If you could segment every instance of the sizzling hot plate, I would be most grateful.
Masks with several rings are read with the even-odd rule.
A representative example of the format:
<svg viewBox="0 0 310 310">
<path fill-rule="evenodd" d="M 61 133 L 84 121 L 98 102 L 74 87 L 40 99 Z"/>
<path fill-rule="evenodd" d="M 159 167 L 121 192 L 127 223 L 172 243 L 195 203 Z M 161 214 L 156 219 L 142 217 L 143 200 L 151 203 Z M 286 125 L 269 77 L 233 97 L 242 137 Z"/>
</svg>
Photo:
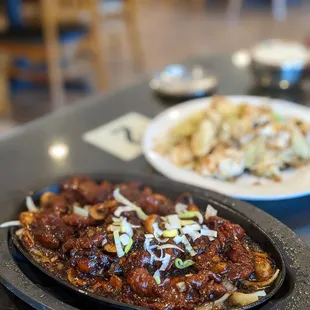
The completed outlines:
<svg viewBox="0 0 310 310">
<path fill-rule="evenodd" d="M 286 289 L 282 292 L 278 292 L 275 297 L 271 298 L 280 288 L 286 276 L 286 269 L 283 255 L 291 261 L 292 255 L 290 246 L 304 247 L 304 250 L 300 249 L 300 256 L 295 256 L 295 264 L 303 260 L 303 257 L 309 250 L 296 235 L 279 222 L 262 211 L 246 203 L 237 201 L 219 194 L 206 190 L 199 189 L 191 186 L 170 181 L 162 178 L 137 175 L 102 174 L 100 175 L 89 175 L 97 180 L 105 179 L 116 182 L 139 181 L 150 186 L 156 191 L 164 194 L 171 198 L 175 198 L 179 194 L 186 191 L 192 193 L 196 204 L 203 209 L 209 202 L 219 211 L 219 215 L 241 225 L 249 236 L 261 246 L 264 251 L 270 253 L 277 266 L 281 271 L 278 278 L 274 284 L 267 292 L 267 296 L 261 299 L 256 303 L 241 309 L 249 309 L 254 307 L 257 309 L 284 309 L 284 307 L 278 305 L 287 305 L 292 294 L 306 294 L 309 290 L 309 265 L 306 264 L 308 257 L 306 254 L 304 266 L 294 266 L 294 264 L 287 265 Z M 10 232 L 13 240 L 17 247 L 29 261 L 44 273 L 59 283 L 79 294 L 97 301 L 104 304 L 105 308 L 111 306 L 114 308 L 141 309 L 141 307 L 133 306 L 117 302 L 117 301 L 95 295 L 73 286 L 67 282 L 56 277 L 33 260 L 14 233 L 15 229 L 12 228 Z M 33 198 L 36 202 L 42 194 L 46 191 L 58 192 L 60 187 L 57 184 L 47 187 L 33 194 Z M 0 276 L 5 285 L 11 284 L 4 269 L 0 267 Z M 13 291 L 16 289 L 19 294 L 21 289 L 16 281 L 12 281 L 14 284 Z M 295 290 L 297 282 L 297 276 L 307 280 L 300 281 L 298 291 Z M 289 239 L 296 238 L 291 244 L 283 239 Z M 303 301 L 304 305 L 309 305 L 309 300 L 305 299 Z M 298 307 L 294 309 L 307 309 L 307 307 Z M 289 303 L 292 309 L 296 303 Z M 25 204 L 19 210 L 26 209 Z M 298 254 L 294 248 L 294 255 Z"/>
</svg>

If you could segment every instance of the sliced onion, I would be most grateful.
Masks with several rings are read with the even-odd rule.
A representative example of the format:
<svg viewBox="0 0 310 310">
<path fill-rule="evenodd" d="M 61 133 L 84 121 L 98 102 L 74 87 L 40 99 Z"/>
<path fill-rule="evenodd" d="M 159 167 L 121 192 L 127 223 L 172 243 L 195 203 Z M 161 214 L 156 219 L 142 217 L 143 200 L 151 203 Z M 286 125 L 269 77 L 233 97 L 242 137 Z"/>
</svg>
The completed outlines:
<svg viewBox="0 0 310 310">
<path fill-rule="evenodd" d="M 167 230 L 177 229 L 181 228 L 181 225 L 180 220 L 177 214 L 172 214 L 174 215 L 168 215 L 167 217 L 167 221 L 168 221 L 165 225 Z"/>
<path fill-rule="evenodd" d="M 108 229 L 107 227 L 108 230 L 113 232 L 117 230 L 120 230 L 120 226 L 112 225 L 108 225 Z"/>
<path fill-rule="evenodd" d="M 154 233 L 153 233 L 156 240 L 161 243 L 167 242 L 169 240 L 168 238 L 162 239 L 158 238 L 163 234 L 163 232 L 160 228 L 159 230 L 158 224 L 156 221 L 152 226 L 154 230 Z"/>
<path fill-rule="evenodd" d="M 193 262 L 195 261 L 189 260 L 187 260 L 183 261 L 179 258 L 176 258 L 175 261 L 175 266 L 179 269 L 183 269 L 187 268 L 195 263 Z"/>
<path fill-rule="evenodd" d="M 191 256 L 195 256 L 197 254 L 192 247 L 190 243 L 184 234 L 182 237 L 182 242 L 185 246 L 186 250 L 189 252 Z"/>
<path fill-rule="evenodd" d="M 31 196 L 27 196 L 26 199 L 26 206 L 28 210 L 28 211 L 33 212 L 37 212 L 39 210 L 36 205 L 35 205 Z"/>
<path fill-rule="evenodd" d="M 125 250 L 126 255 L 130 250 L 133 244 L 133 240 L 130 236 L 129 241 L 130 242 L 126 245 Z"/>
<path fill-rule="evenodd" d="M 128 199 L 121 194 L 119 188 L 118 188 L 114 190 L 113 195 L 115 199 L 119 202 L 124 204 L 127 206 L 131 206 L 136 212 L 139 218 L 143 220 L 146 220 L 147 216 L 148 217 L 141 208 L 136 205 L 128 200 Z"/>
<path fill-rule="evenodd" d="M 114 225 L 117 225 L 117 222 L 119 226 L 122 220 L 122 217 L 112 217 L 112 218 Z"/>
<path fill-rule="evenodd" d="M 203 222 L 203 218 L 202 214 L 198 211 L 188 211 L 184 213 L 182 213 L 178 215 L 180 219 L 187 219 L 197 217 L 200 224 L 204 223 Z"/>
<path fill-rule="evenodd" d="M 225 279 L 222 281 L 222 285 L 226 288 L 227 292 L 231 293 L 237 290 L 237 287 L 236 287 L 230 282 L 226 279 Z"/>
<path fill-rule="evenodd" d="M 205 215 L 205 219 L 207 220 L 211 217 L 213 216 L 217 216 L 218 211 L 210 205 L 208 205 L 206 209 Z"/>
<path fill-rule="evenodd" d="M 185 251 L 175 245 L 171 244 L 164 244 L 166 245 L 157 246 L 157 249 L 160 249 L 158 250 L 163 249 L 161 250 L 168 249 L 176 249 L 182 251 L 180 252 L 184 252 Z"/>
<path fill-rule="evenodd" d="M 160 276 L 160 271 L 158 270 L 156 270 L 153 276 L 153 277 L 158 285 L 159 284 L 161 283 Z"/>
<path fill-rule="evenodd" d="M 121 242 L 123 246 L 127 246 L 129 243 L 130 237 L 126 234 L 122 234 L 119 239 L 120 239 Z"/>
<path fill-rule="evenodd" d="M 194 225 L 186 226 L 181 229 L 182 233 L 184 234 L 188 234 L 192 239 L 194 241 L 202 236 L 201 235 L 199 232 L 196 231 L 195 223 Z M 200 226 L 199 224 L 198 226 Z M 199 231 L 199 228 L 198 229 Z"/>
<path fill-rule="evenodd" d="M 196 310 L 213 310 L 214 308 L 218 309 L 218 307 L 226 301 L 230 296 L 230 294 L 228 293 L 226 293 L 219 299 L 213 302 L 209 302 L 196 308 Z"/>
<path fill-rule="evenodd" d="M 169 264 L 170 263 L 171 255 L 167 254 L 165 254 L 164 258 L 163 258 L 161 267 L 160 267 L 159 271 L 165 271 Z"/>
<path fill-rule="evenodd" d="M 121 257 L 125 255 L 125 252 L 123 251 L 121 243 L 119 234 L 119 230 L 115 230 L 113 233 L 115 245 L 116 247 L 118 257 Z"/>
<path fill-rule="evenodd" d="M 259 300 L 259 297 L 263 297 L 267 295 L 266 294 L 265 291 L 260 291 L 248 294 L 247 294 L 239 292 L 235 292 L 231 295 L 230 300 L 230 301 L 233 305 L 244 306 L 251 304 Z"/>
<path fill-rule="evenodd" d="M 2 228 L 14 226 L 21 226 L 21 225 L 20 221 L 16 220 L 15 221 L 11 221 L 5 222 L 1 224 L 0 223 L 0 228 Z"/>
<path fill-rule="evenodd" d="M 102 243 L 101 244 L 102 248 L 107 242 L 107 239 L 103 239 Z"/>
<path fill-rule="evenodd" d="M 178 214 L 186 212 L 187 208 L 187 205 L 179 202 L 179 204 L 178 202 L 175 206 L 175 209 Z"/>
<path fill-rule="evenodd" d="M 88 217 L 89 215 L 88 211 L 80 207 L 74 205 L 73 208 L 73 213 L 83 217 Z"/>
<path fill-rule="evenodd" d="M 21 228 L 19 229 L 14 233 L 18 236 L 22 236 L 21 235 L 23 232 L 24 228 Z"/>
<path fill-rule="evenodd" d="M 131 206 L 121 206 L 119 207 L 118 207 L 114 213 L 114 214 L 116 217 L 120 217 L 123 212 L 134 211 L 136 210 Z"/>
<path fill-rule="evenodd" d="M 228 299 L 231 294 L 227 293 L 225 294 L 219 299 L 215 301 L 214 300 L 214 304 L 219 305 L 217 304 L 222 304 L 224 301 Z"/>
<path fill-rule="evenodd" d="M 261 288 L 269 286 L 278 276 L 280 271 L 281 270 L 277 269 L 273 276 L 269 279 L 265 281 L 257 282 L 258 281 L 253 281 L 243 280 L 242 283 L 247 286 Z"/>
</svg>

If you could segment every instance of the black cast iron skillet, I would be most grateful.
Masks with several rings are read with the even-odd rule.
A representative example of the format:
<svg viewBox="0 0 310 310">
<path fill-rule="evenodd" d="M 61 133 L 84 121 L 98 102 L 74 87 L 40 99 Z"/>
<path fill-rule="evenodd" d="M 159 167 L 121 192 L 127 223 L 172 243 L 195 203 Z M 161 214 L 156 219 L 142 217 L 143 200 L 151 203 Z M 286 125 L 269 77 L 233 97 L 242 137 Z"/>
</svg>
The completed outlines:
<svg viewBox="0 0 310 310">
<path fill-rule="evenodd" d="M 248 236 L 254 241 L 261 246 L 264 251 L 270 254 L 280 272 L 278 277 L 271 287 L 267 289 L 267 295 L 261 298 L 256 302 L 252 304 L 238 309 L 250 309 L 268 302 L 271 298 L 280 288 L 285 278 L 286 272 L 284 259 L 277 245 L 268 235 L 263 228 L 259 226 L 253 221 L 242 214 L 225 203 L 226 199 L 222 200 L 211 197 L 216 195 L 209 191 L 199 190 L 194 190 L 195 188 L 191 187 L 194 200 L 196 205 L 204 211 L 207 205 L 210 204 L 218 210 L 218 215 L 233 222 L 241 225 L 245 230 Z M 153 178 L 131 175 L 107 174 L 98 174 L 94 175 L 88 175 L 97 181 L 108 180 L 114 183 L 118 183 L 132 181 L 139 181 L 143 185 L 148 185 L 155 191 L 163 194 L 172 199 L 176 198 L 180 194 L 184 192 L 184 185 L 179 183 L 172 182 L 167 186 L 167 181 L 161 183 L 159 178 Z M 72 290 L 76 293 L 84 295 L 87 298 L 91 298 L 114 308 L 125 309 L 143 309 L 145 308 L 126 304 L 88 292 L 88 291 L 78 288 L 59 278 L 43 267 L 34 260 L 15 234 L 16 228 L 11 228 L 10 231 L 13 242 L 19 250 L 26 258 L 29 262 L 58 283 Z M 59 182 L 39 190 L 32 195 L 33 201 L 38 202 L 42 194 L 47 191 L 59 193 Z M 24 210 L 26 208 L 25 203 L 23 203 Z"/>
</svg>

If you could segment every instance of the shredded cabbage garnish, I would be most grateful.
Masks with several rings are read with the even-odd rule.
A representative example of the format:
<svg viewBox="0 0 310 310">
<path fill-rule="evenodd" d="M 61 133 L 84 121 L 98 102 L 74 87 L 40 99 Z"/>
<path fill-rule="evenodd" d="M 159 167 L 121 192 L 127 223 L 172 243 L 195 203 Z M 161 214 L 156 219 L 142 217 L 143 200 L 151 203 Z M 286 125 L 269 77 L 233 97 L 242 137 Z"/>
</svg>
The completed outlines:
<svg viewBox="0 0 310 310">
<path fill-rule="evenodd" d="M 190 227 L 195 225 L 191 225 L 191 226 L 186 226 L 181 229 L 182 233 L 185 234 L 189 235 L 193 241 L 194 241 L 199 238 L 201 237 L 201 235 L 197 230 L 201 229 L 199 227 L 196 231 L 195 227 L 193 228 L 194 227 Z"/>
<path fill-rule="evenodd" d="M 127 234 L 123 234 L 120 236 L 120 240 L 122 244 L 122 245 L 127 246 L 129 244 L 129 240 L 130 238 Z"/>
<path fill-rule="evenodd" d="M 176 258 L 174 264 L 175 262 L 175 266 L 179 269 L 184 269 L 194 264 L 194 261 L 190 260 L 187 260 L 183 261 L 179 258 Z"/>
<path fill-rule="evenodd" d="M 125 252 L 123 251 L 121 243 L 119 234 L 119 230 L 115 230 L 113 233 L 115 245 L 117 250 L 117 253 L 118 257 L 121 257 L 125 255 Z"/>
<path fill-rule="evenodd" d="M 167 254 L 165 254 L 164 258 L 163 258 L 161 267 L 160 267 L 159 271 L 165 271 L 169 264 L 171 257 L 171 255 Z"/>
<path fill-rule="evenodd" d="M 154 230 L 154 233 L 153 233 L 156 240 L 161 243 L 167 242 L 169 240 L 168 238 L 162 239 L 158 238 L 163 234 L 163 232 L 160 228 L 159 230 L 158 224 L 156 221 L 152 226 Z"/>
<path fill-rule="evenodd" d="M 133 231 L 132 226 L 127 220 L 127 218 L 123 218 L 120 226 L 120 230 L 122 233 L 126 233 L 127 234 L 131 237 L 133 236 Z"/>
<path fill-rule="evenodd" d="M 177 244 L 180 244 L 178 243 L 182 242 L 182 236 L 177 235 L 179 236 L 174 237 L 173 241 Z"/>
<path fill-rule="evenodd" d="M 184 213 L 182 213 L 178 215 L 180 219 L 186 219 L 190 218 L 197 217 L 200 224 L 203 223 L 203 218 L 202 214 L 198 211 L 188 211 Z"/>
<path fill-rule="evenodd" d="M 167 230 L 177 229 L 181 228 L 181 225 L 180 220 L 177 214 L 172 214 L 174 215 L 169 215 L 165 218 L 167 218 L 167 224 L 166 222 L 165 226 Z"/>
<path fill-rule="evenodd" d="M 182 242 L 185 246 L 186 250 L 190 253 L 191 256 L 195 256 L 197 254 L 193 248 L 192 247 L 190 243 L 184 234 L 182 237 Z"/>
<path fill-rule="evenodd" d="M 175 245 L 171 244 L 164 244 L 166 245 L 157 246 L 157 249 L 163 249 L 161 250 L 168 249 L 176 249 L 182 251 L 180 252 L 184 252 L 182 249 Z"/>
<path fill-rule="evenodd" d="M 125 253 L 127 254 L 130 250 L 133 244 L 133 240 L 130 236 L 129 241 L 129 242 L 125 248 Z"/>
<path fill-rule="evenodd" d="M 205 236 L 212 237 L 216 238 L 217 236 L 217 231 L 211 230 L 206 227 L 208 226 L 203 225 L 203 229 L 201 229 L 200 233 Z"/>
<path fill-rule="evenodd" d="M 119 202 L 124 204 L 127 206 L 131 206 L 136 212 L 139 218 L 143 220 L 146 220 L 148 216 L 147 216 L 141 208 L 137 206 L 133 203 L 131 202 L 125 197 L 120 193 L 120 189 L 118 188 L 114 190 L 113 195 L 115 199 Z"/>
</svg>

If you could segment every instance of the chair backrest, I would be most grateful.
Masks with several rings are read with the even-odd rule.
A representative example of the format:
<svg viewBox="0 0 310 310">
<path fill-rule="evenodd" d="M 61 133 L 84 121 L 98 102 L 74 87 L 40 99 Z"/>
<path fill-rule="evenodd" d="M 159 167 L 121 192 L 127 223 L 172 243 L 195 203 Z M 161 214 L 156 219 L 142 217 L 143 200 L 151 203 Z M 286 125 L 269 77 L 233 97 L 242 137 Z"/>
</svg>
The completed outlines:
<svg viewBox="0 0 310 310">
<path fill-rule="evenodd" d="M 60 23 L 64 23 L 79 22 L 85 23 L 89 22 L 91 17 L 91 13 L 96 9 L 98 4 L 98 0 L 55 0 L 55 12 L 58 19 Z"/>
<path fill-rule="evenodd" d="M 42 14 L 45 12 L 41 7 L 44 5 L 49 7 L 48 13 L 53 20 L 54 20 L 56 24 L 67 24 L 80 22 L 85 23 L 89 22 L 91 16 L 91 12 L 97 9 L 98 4 L 99 0 L 42 0 L 40 1 L 28 1 L 23 4 L 22 11 L 22 16 L 25 24 L 28 25 L 38 24 L 41 23 Z M 41 2 L 50 1 L 50 4 L 44 4 Z"/>
</svg>

